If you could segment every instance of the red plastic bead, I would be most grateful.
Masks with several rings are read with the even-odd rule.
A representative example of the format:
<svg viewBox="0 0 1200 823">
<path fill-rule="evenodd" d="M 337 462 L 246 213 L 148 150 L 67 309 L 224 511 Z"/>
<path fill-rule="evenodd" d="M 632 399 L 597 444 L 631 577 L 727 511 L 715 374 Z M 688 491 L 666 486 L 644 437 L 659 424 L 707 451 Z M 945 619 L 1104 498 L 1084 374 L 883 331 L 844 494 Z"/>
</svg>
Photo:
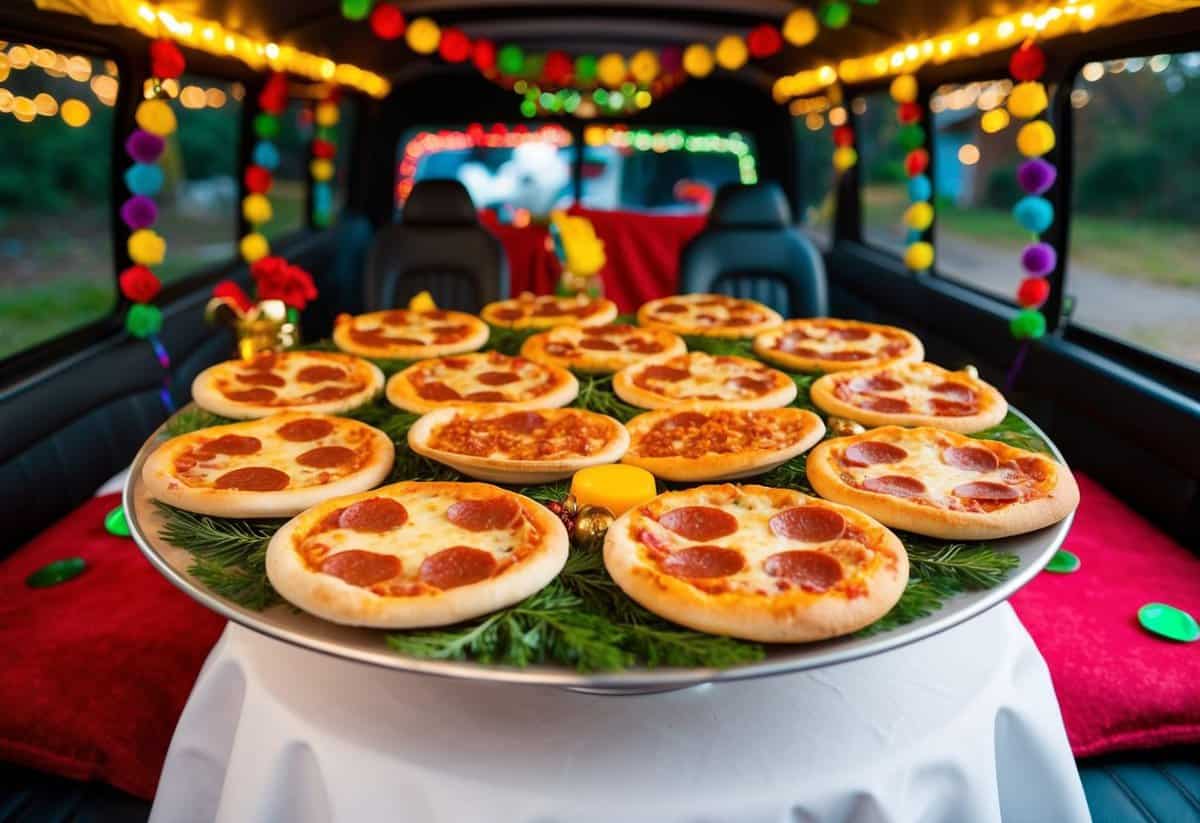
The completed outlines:
<svg viewBox="0 0 1200 823">
<path fill-rule="evenodd" d="M 1017 301 L 1022 307 L 1031 308 L 1039 307 L 1044 304 L 1049 295 L 1050 289 L 1050 284 L 1046 278 L 1028 277 L 1021 281 L 1017 294 Z"/>
<path fill-rule="evenodd" d="M 496 59 L 496 48 L 492 41 L 485 39 L 479 39 L 474 42 L 472 46 L 472 59 L 475 66 L 482 72 L 492 71 L 495 67 Z"/>
<path fill-rule="evenodd" d="M 185 60 L 181 51 L 173 41 L 165 39 L 159 39 L 152 42 L 150 48 L 151 72 L 153 76 L 162 79 L 176 79 L 181 76 L 185 68 Z"/>
<path fill-rule="evenodd" d="M 849 147 L 854 145 L 854 136 L 853 129 L 848 126 L 839 126 L 834 129 L 833 134 L 833 140 L 836 147 Z"/>
<path fill-rule="evenodd" d="M 251 193 L 266 194 L 270 189 L 273 182 L 272 176 L 268 170 L 260 166 L 252 165 L 246 168 L 244 175 L 244 181 L 246 189 Z"/>
<path fill-rule="evenodd" d="M 921 120 L 922 113 L 920 105 L 915 102 L 907 102 L 899 105 L 897 113 L 899 121 L 903 124 L 915 123 Z"/>
<path fill-rule="evenodd" d="M 746 41 L 750 55 L 757 59 L 761 59 L 773 56 L 781 50 L 783 43 L 782 37 L 778 29 L 771 24 L 765 23 L 753 29 L 749 34 Z"/>
<path fill-rule="evenodd" d="M 906 156 L 905 163 L 906 174 L 911 177 L 922 174 L 928 169 L 929 163 L 929 154 L 924 148 L 919 148 L 912 151 Z"/>
<path fill-rule="evenodd" d="M 439 45 L 439 55 L 448 62 L 457 63 L 467 60 L 471 55 L 471 44 L 467 35 L 457 28 L 450 27 L 442 30 Z"/>
<path fill-rule="evenodd" d="M 402 11 L 395 3 L 378 3 L 373 9 L 370 16 L 370 25 L 377 37 L 386 40 L 393 40 L 402 36 L 406 28 L 406 21 Z"/>
<path fill-rule="evenodd" d="M 1017 80 L 1021 82 L 1028 82 L 1036 80 L 1042 76 L 1045 70 L 1046 63 L 1044 53 L 1036 43 L 1027 42 L 1014 52 L 1010 60 L 1010 73 Z"/>
</svg>

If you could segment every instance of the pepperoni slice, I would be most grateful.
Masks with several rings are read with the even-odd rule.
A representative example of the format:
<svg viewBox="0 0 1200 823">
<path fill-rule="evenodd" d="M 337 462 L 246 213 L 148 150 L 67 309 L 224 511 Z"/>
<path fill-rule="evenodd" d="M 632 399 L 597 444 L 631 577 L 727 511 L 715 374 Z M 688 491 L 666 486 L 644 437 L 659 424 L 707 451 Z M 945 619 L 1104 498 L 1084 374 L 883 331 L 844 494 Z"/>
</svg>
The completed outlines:
<svg viewBox="0 0 1200 823">
<path fill-rule="evenodd" d="M 654 312 L 657 314 L 676 314 L 688 312 L 687 306 L 677 303 L 665 303 L 655 308 Z"/>
<path fill-rule="evenodd" d="M 999 468 L 999 460 L 994 453 L 982 447 L 956 446 L 944 449 L 941 456 L 945 463 L 960 469 L 979 472 L 988 472 Z"/>
<path fill-rule="evenodd" d="M 361 550 L 347 550 L 326 557 L 320 564 L 319 571 L 334 576 L 354 586 L 368 587 L 396 577 L 402 570 L 402 564 L 398 557 Z"/>
<path fill-rule="evenodd" d="M 882 396 L 868 396 L 863 398 L 860 402 L 861 407 L 870 410 L 883 413 L 903 413 L 910 410 L 910 406 L 908 402 L 901 398 L 897 398 Z"/>
<path fill-rule="evenodd" d="M 837 539 L 843 534 L 846 525 L 844 517 L 837 512 L 820 506 L 806 505 L 791 508 L 778 513 L 769 520 L 769 526 L 772 532 L 781 537 L 811 543 L 821 543 Z"/>
<path fill-rule="evenodd" d="M 296 462 L 304 466 L 312 468 L 333 468 L 346 465 L 355 462 L 356 454 L 352 449 L 342 446 L 323 446 L 315 448 L 303 453 L 296 458 Z"/>
<path fill-rule="evenodd" d="M 406 325 L 410 322 L 410 318 L 408 312 L 404 310 L 393 310 L 385 313 L 382 318 L 382 322 L 386 325 L 393 326 L 402 326 Z"/>
<path fill-rule="evenodd" d="M 738 530 L 738 519 L 722 509 L 705 506 L 686 506 L 666 512 L 658 518 L 658 522 L 669 530 L 690 540 L 701 541 L 709 541 L 732 534 Z"/>
<path fill-rule="evenodd" d="M 215 480 L 214 487 L 218 489 L 229 489 L 249 491 L 278 491 L 287 487 L 290 481 L 289 476 L 284 472 L 271 467 L 251 466 L 236 469 L 222 475 Z"/>
<path fill-rule="evenodd" d="M 485 580 L 494 574 L 498 564 L 493 555 L 480 549 L 458 545 L 440 551 L 426 558 L 422 563 L 419 570 L 419 576 L 422 581 L 430 585 L 443 590 L 455 588 Z"/>
<path fill-rule="evenodd" d="M 955 401 L 964 403 L 973 401 L 975 397 L 975 393 L 973 389 L 968 386 L 952 381 L 944 381 L 930 387 L 930 391 L 945 395 Z"/>
<path fill-rule="evenodd" d="M 1015 460 L 1020 472 L 1034 480 L 1040 482 L 1046 480 L 1050 475 L 1047 464 L 1044 460 L 1036 457 L 1021 457 Z"/>
<path fill-rule="evenodd" d="M 745 558 L 738 550 L 708 545 L 697 545 L 673 552 L 661 561 L 661 568 L 666 572 L 675 576 L 685 578 L 714 578 L 730 576 L 741 571 L 745 565 Z"/>
<path fill-rule="evenodd" d="M 987 481 L 974 481 L 957 486 L 951 491 L 956 497 L 987 502 L 1007 502 L 1017 500 L 1020 496 L 1019 491 L 1008 485 Z"/>
<path fill-rule="evenodd" d="M 632 337 L 622 342 L 624 349 L 639 354 L 652 354 L 664 351 L 664 347 L 661 343 L 654 339 L 638 337 Z"/>
<path fill-rule="evenodd" d="M 292 442 L 307 442 L 320 439 L 332 433 L 334 427 L 331 421 L 313 418 L 305 418 L 291 421 L 278 428 L 275 432 L 283 439 Z"/>
<path fill-rule="evenodd" d="M 540 317 L 557 317 L 571 313 L 570 310 L 559 305 L 555 302 L 543 302 L 536 306 L 531 316 Z"/>
<path fill-rule="evenodd" d="M 768 557 L 763 564 L 763 570 L 773 577 L 787 579 L 809 592 L 820 593 L 827 591 L 835 585 L 843 576 L 841 564 L 832 556 L 816 551 L 793 550 L 774 554 Z"/>
<path fill-rule="evenodd" d="M 616 351 L 620 349 L 619 344 L 613 341 L 599 337 L 584 338 L 579 344 L 581 348 L 592 350 L 605 351 Z"/>
<path fill-rule="evenodd" d="M 774 383 L 770 380 L 758 379 L 747 376 L 737 376 L 724 381 L 726 386 L 732 388 L 757 396 L 765 394 L 771 389 Z"/>
<path fill-rule="evenodd" d="M 870 392 L 884 392 L 895 391 L 903 388 L 903 383 L 886 375 L 880 374 L 865 378 L 855 378 L 849 382 L 849 388 L 855 393 Z"/>
<path fill-rule="evenodd" d="M 464 369 L 469 365 L 470 361 L 466 358 L 450 357 L 445 357 L 440 360 L 441 365 L 452 370 L 460 370 Z"/>
<path fill-rule="evenodd" d="M 498 320 L 506 322 L 511 322 L 522 318 L 526 312 L 519 308 L 499 308 L 492 312 L 493 316 Z"/>
<path fill-rule="evenodd" d="M 725 326 L 735 327 L 746 326 L 756 322 L 754 318 L 746 316 L 730 316 L 725 321 Z"/>
<path fill-rule="evenodd" d="M 344 379 L 347 373 L 343 368 L 325 365 L 315 365 L 306 367 L 297 374 L 296 379 L 302 383 L 317 383 Z"/>
<path fill-rule="evenodd" d="M 684 411 L 675 414 L 663 421 L 659 425 L 668 430 L 675 428 L 687 428 L 703 426 L 708 420 L 707 416 L 699 412 L 691 411 Z"/>
<path fill-rule="evenodd" d="M 345 386 L 326 386 L 315 391 L 304 395 L 303 400 L 310 402 L 322 402 L 341 399 L 354 394 L 357 389 L 353 387 Z"/>
<path fill-rule="evenodd" d="M 416 391 L 422 398 L 433 401 L 449 401 L 462 399 L 461 395 L 443 382 L 439 381 L 424 383 L 416 386 Z"/>
<path fill-rule="evenodd" d="M 409 516 L 404 506 L 391 498 L 376 497 L 360 501 L 341 510 L 337 522 L 339 527 L 362 532 L 379 533 L 398 528 L 407 522 Z"/>
<path fill-rule="evenodd" d="M 939 397 L 935 397 L 931 399 L 931 404 L 936 414 L 940 416 L 958 417 L 972 415 L 976 410 L 974 403 L 964 403 L 943 399 Z"/>
<path fill-rule="evenodd" d="M 503 402 L 508 399 L 503 393 L 496 391 L 476 391 L 466 395 L 463 399 L 480 402 Z"/>
<path fill-rule="evenodd" d="M 420 315 L 431 320 L 442 321 L 448 319 L 450 315 L 448 311 L 437 309 L 433 309 L 420 312 Z"/>
<path fill-rule="evenodd" d="M 867 339 L 870 335 L 870 331 L 865 329 L 854 327 L 848 327 L 846 328 L 831 328 L 826 335 L 827 339 L 846 341 L 859 341 Z"/>
<path fill-rule="evenodd" d="M 905 450 L 892 444 L 868 440 L 852 444 L 845 451 L 842 458 L 843 462 L 852 466 L 865 466 L 888 463 L 896 463 L 906 458 L 908 454 Z"/>
<path fill-rule="evenodd" d="M 203 444 L 197 449 L 197 453 L 207 456 L 220 454 L 231 455 L 248 455 L 256 453 L 261 449 L 262 443 L 257 437 L 232 434 L 225 434 L 213 440 Z"/>
<path fill-rule="evenodd" d="M 906 476 L 896 475 L 884 475 L 884 476 L 868 478 L 862 484 L 866 490 L 898 497 L 915 497 L 925 493 L 925 485 L 918 479 Z"/>
<path fill-rule="evenodd" d="M 248 373 L 240 373 L 235 376 L 240 383 L 253 386 L 264 386 L 281 387 L 285 385 L 286 381 L 280 376 L 268 371 L 260 371 Z"/>
<path fill-rule="evenodd" d="M 495 419 L 495 424 L 501 428 L 510 431 L 528 434 L 541 428 L 546 425 L 546 418 L 541 414 L 535 411 L 517 411 Z"/>
<path fill-rule="evenodd" d="M 496 496 L 489 498 L 457 501 L 448 508 L 446 514 L 452 524 L 471 531 L 485 531 L 512 527 L 520 514 L 520 506 L 513 498 Z"/>
<path fill-rule="evenodd" d="M 690 374 L 689 370 L 662 365 L 651 365 L 641 371 L 640 376 L 645 380 L 658 380 L 668 382 L 677 382 L 686 379 Z"/>
<path fill-rule="evenodd" d="M 271 370 L 276 365 L 277 359 L 277 355 L 272 352 L 266 352 L 258 355 L 250 362 L 244 364 L 244 367 L 255 370 Z"/>
<path fill-rule="evenodd" d="M 520 380 L 520 376 L 512 372 L 507 371 L 503 372 L 496 371 L 481 373 L 476 379 L 480 384 L 491 386 L 495 386 L 506 385 Z"/>
<path fill-rule="evenodd" d="M 576 350 L 574 346 L 568 343 L 557 341 L 550 341 L 545 344 L 544 351 L 549 355 L 556 357 L 569 357 L 574 356 Z"/>
<path fill-rule="evenodd" d="M 276 399 L 276 393 L 268 388 L 261 388 L 233 391 L 225 391 L 224 393 L 227 398 L 235 402 L 254 403 L 268 403 Z"/>
<path fill-rule="evenodd" d="M 869 359 L 873 356 L 869 353 L 861 350 L 853 349 L 834 351 L 824 354 L 822 358 L 833 361 L 859 361 Z"/>
</svg>

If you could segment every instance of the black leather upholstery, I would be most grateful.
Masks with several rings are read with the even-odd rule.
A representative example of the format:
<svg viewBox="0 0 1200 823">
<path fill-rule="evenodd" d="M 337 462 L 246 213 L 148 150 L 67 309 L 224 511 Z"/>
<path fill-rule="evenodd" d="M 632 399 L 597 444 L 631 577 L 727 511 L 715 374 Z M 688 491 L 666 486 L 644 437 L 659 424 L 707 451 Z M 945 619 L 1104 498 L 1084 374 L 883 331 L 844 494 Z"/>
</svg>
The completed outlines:
<svg viewBox="0 0 1200 823">
<path fill-rule="evenodd" d="M 405 305 L 411 297 L 422 291 L 429 291 L 440 307 L 476 312 L 486 303 L 507 296 L 509 288 L 507 259 L 501 243 L 479 223 L 476 211 L 465 188 L 455 180 L 425 180 L 415 184 L 405 205 L 400 223 L 387 227 L 378 233 L 370 252 L 365 279 L 365 304 L 369 311 Z"/>
<path fill-rule="evenodd" d="M 748 186 L 732 184 L 720 188 L 711 210 L 707 226 L 682 250 L 680 262 L 680 293 L 714 292 L 758 300 L 791 317 L 825 315 L 828 309 L 826 281 L 823 260 L 808 238 L 791 224 L 790 211 L 782 191 L 774 182 Z"/>
<path fill-rule="evenodd" d="M 7 764 L 0 764 L 0 823 L 144 823 L 149 817 L 151 804 L 101 783 L 75 781 Z"/>
<path fill-rule="evenodd" d="M 1079 771 L 1094 823 L 1197 823 L 1200 819 L 1200 765 L 1175 751 L 1161 754 L 1147 753 L 1141 757 L 1127 755 L 1082 764 Z"/>
</svg>

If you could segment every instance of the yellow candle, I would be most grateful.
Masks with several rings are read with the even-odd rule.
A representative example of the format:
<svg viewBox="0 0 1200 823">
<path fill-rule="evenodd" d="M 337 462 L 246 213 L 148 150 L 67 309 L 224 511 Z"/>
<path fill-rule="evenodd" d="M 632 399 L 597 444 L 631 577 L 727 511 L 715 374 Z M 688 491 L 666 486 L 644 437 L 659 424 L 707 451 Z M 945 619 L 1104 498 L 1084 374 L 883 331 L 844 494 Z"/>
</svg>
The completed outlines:
<svg viewBox="0 0 1200 823">
<path fill-rule="evenodd" d="M 599 506 L 607 509 L 618 517 L 631 508 L 646 502 L 657 495 L 655 480 L 651 473 L 639 467 L 620 464 L 614 464 L 584 468 L 574 474 L 570 491 L 580 506 L 589 505 Z"/>
</svg>

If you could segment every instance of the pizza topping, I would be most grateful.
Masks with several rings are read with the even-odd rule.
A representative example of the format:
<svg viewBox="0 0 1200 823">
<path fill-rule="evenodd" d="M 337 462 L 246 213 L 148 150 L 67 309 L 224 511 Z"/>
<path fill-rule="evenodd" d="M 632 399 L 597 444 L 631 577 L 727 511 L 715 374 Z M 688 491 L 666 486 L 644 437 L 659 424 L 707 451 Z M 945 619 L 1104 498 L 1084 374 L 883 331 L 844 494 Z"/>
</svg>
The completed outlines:
<svg viewBox="0 0 1200 823">
<path fill-rule="evenodd" d="M 869 359 L 874 355 L 865 351 L 854 349 L 846 349 L 827 352 L 821 355 L 821 358 L 833 361 L 857 361 Z"/>
<path fill-rule="evenodd" d="M 441 381 L 434 381 L 430 382 L 416 383 L 416 391 L 422 397 L 428 400 L 440 402 L 459 400 L 463 397 L 456 391 Z"/>
<path fill-rule="evenodd" d="M 600 351 L 617 351 L 621 348 L 617 343 L 610 340 L 598 337 L 584 338 L 579 344 L 581 348 Z"/>
<path fill-rule="evenodd" d="M 545 353 L 551 356 L 565 358 L 575 356 L 576 350 L 574 346 L 568 343 L 557 341 L 549 341 L 544 346 Z"/>
<path fill-rule="evenodd" d="M 745 558 L 738 550 L 709 545 L 697 545 L 672 552 L 660 561 L 661 568 L 666 572 L 675 576 L 686 578 L 712 578 L 725 577 L 736 574 L 745 567 Z"/>
<path fill-rule="evenodd" d="M 876 441 L 867 440 L 855 443 L 846 448 L 842 458 L 843 462 L 851 466 L 866 466 L 878 464 L 895 463 L 903 460 L 908 456 L 908 452 L 901 448 L 892 444 Z"/>
<path fill-rule="evenodd" d="M 603 416 L 575 410 L 556 410 L 543 413 L 532 411 L 519 411 L 497 417 L 490 417 L 463 413 L 431 429 L 427 444 L 432 449 L 481 457 L 499 456 L 511 460 L 531 461 L 570 458 L 597 453 L 610 444 L 619 433 L 616 422 Z"/>
<path fill-rule="evenodd" d="M 657 519 L 660 524 L 671 531 L 690 540 L 701 541 L 709 541 L 730 535 L 738 530 L 738 519 L 731 514 L 719 508 L 704 506 L 686 506 L 666 512 Z"/>
<path fill-rule="evenodd" d="M 946 395 L 953 400 L 964 403 L 970 402 L 975 399 L 975 392 L 968 386 L 952 381 L 944 381 L 930 387 L 930 391 L 940 394 Z"/>
<path fill-rule="evenodd" d="M 999 460 L 994 453 L 986 449 L 979 447 L 954 446 L 943 449 L 942 457 L 946 464 L 965 470 L 980 472 L 988 472 L 996 470 L 999 466 Z"/>
<path fill-rule="evenodd" d="M 900 497 L 916 497 L 925 493 L 926 488 L 923 482 L 915 478 L 901 475 L 885 475 L 877 477 L 870 477 L 863 481 L 862 486 L 866 490 L 882 494 Z"/>
<path fill-rule="evenodd" d="M 286 382 L 282 377 L 269 371 L 256 371 L 249 373 L 238 373 L 236 376 L 239 382 L 253 386 L 262 386 L 281 387 L 285 386 Z"/>
<path fill-rule="evenodd" d="M 360 501 L 349 506 L 337 513 L 336 523 L 338 527 L 363 532 L 380 533 L 403 526 L 408 521 L 408 512 L 402 504 L 388 497 L 376 497 Z"/>
<path fill-rule="evenodd" d="M 858 405 L 866 409 L 883 413 L 903 413 L 911 410 L 911 408 L 908 402 L 902 398 L 896 398 L 884 396 L 877 396 L 869 395 L 861 399 Z"/>
<path fill-rule="evenodd" d="M 477 381 L 483 385 L 494 386 L 506 385 L 520 380 L 520 376 L 512 372 L 495 372 L 485 372 L 477 376 Z"/>
<path fill-rule="evenodd" d="M 768 523 L 771 531 L 778 536 L 809 543 L 822 543 L 840 538 L 847 527 L 844 517 L 834 510 L 815 505 L 807 505 L 787 509 L 773 516 Z"/>
<path fill-rule="evenodd" d="M 218 454 L 233 455 L 248 455 L 257 453 L 262 448 L 262 443 L 257 437 L 232 434 L 225 434 L 213 440 L 203 444 L 196 450 L 197 457 L 201 459 L 208 459 Z"/>
<path fill-rule="evenodd" d="M 354 463 L 356 459 L 355 451 L 343 446 L 322 446 L 307 451 L 297 457 L 296 462 L 306 467 L 328 469 Z"/>
<path fill-rule="evenodd" d="M 351 585 L 362 587 L 368 587 L 396 577 L 402 570 L 401 561 L 395 556 L 360 550 L 347 550 L 326 557 L 320 564 L 319 571 L 336 577 Z"/>
<path fill-rule="evenodd" d="M 517 411 L 495 419 L 494 423 L 504 430 L 528 434 L 545 426 L 547 421 L 545 416 L 535 411 Z"/>
<path fill-rule="evenodd" d="M 687 306 L 677 303 L 665 303 L 656 307 L 654 311 L 659 314 L 673 314 L 684 313 L 688 311 Z"/>
<path fill-rule="evenodd" d="M 675 413 L 656 422 L 649 430 L 634 438 L 630 452 L 648 457 L 680 457 L 696 459 L 708 454 L 727 454 L 756 450 L 772 450 L 786 447 L 807 436 L 814 426 L 811 416 L 780 410 L 745 410 L 720 408 L 704 413 L 688 410 Z"/>
<path fill-rule="evenodd" d="M 347 374 L 345 370 L 339 367 L 324 365 L 313 365 L 301 369 L 295 377 L 300 383 L 317 383 L 331 381 L 342 380 L 346 378 Z"/>
<path fill-rule="evenodd" d="M 493 390 L 487 391 L 477 391 L 466 394 L 463 399 L 478 402 L 503 402 L 508 399 L 503 393 Z"/>
<path fill-rule="evenodd" d="M 763 562 L 763 570 L 773 577 L 785 579 L 799 586 L 806 591 L 814 593 L 825 593 L 843 578 L 843 570 L 841 564 L 833 557 L 822 552 L 812 551 L 792 550 L 771 555 Z"/>
<path fill-rule="evenodd" d="M 827 339 L 846 341 L 860 341 L 868 339 L 871 333 L 868 329 L 852 326 L 847 327 L 836 327 L 828 329 L 826 336 Z"/>
<path fill-rule="evenodd" d="M 492 310 L 492 313 L 496 319 L 507 322 L 511 322 L 521 319 L 524 315 L 524 311 L 519 308 L 509 308 L 503 307 Z"/>
<path fill-rule="evenodd" d="M 966 499 L 988 502 L 1005 502 L 1017 500 L 1020 496 L 1020 492 L 1012 487 L 1004 484 L 987 481 L 973 481 L 955 487 L 952 492 L 955 496 Z"/>
<path fill-rule="evenodd" d="M 973 404 L 963 403 L 941 399 L 938 396 L 931 399 L 930 403 L 935 413 L 941 416 L 967 416 L 976 413 L 976 406 Z"/>
<path fill-rule="evenodd" d="M 275 468 L 259 466 L 251 466 L 235 469 L 225 473 L 217 478 L 213 484 L 215 488 L 262 492 L 282 490 L 288 486 L 290 481 L 289 475 Z"/>
<path fill-rule="evenodd" d="M 774 381 L 770 379 L 760 379 L 744 375 L 730 378 L 725 383 L 726 386 L 754 395 L 761 395 L 766 393 L 771 390 L 774 385 Z"/>
<path fill-rule="evenodd" d="M 651 365 L 640 371 L 635 381 L 639 385 L 645 385 L 648 381 L 653 380 L 668 382 L 677 382 L 685 379 L 691 375 L 687 369 L 681 369 L 663 365 Z"/>
<path fill-rule="evenodd" d="M 307 442 L 317 440 L 327 436 L 333 432 L 334 426 L 332 421 L 315 418 L 306 418 L 290 421 L 277 429 L 276 433 L 285 440 L 293 442 Z"/>
<path fill-rule="evenodd" d="M 512 527 L 521 513 L 520 505 L 513 499 L 506 496 L 498 497 L 457 501 L 448 508 L 446 514 L 451 523 L 466 530 L 478 532 Z"/>
<path fill-rule="evenodd" d="M 657 339 L 638 337 L 632 337 L 624 341 L 624 348 L 629 351 L 639 354 L 652 354 L 664 351 L 664 347 Z"/>
<path fill-rule="evenodd" d="M 845 383 L 839 385 L 839 388 L 844 388 L 850 393 L 877 392 L 890 392 L 902 389 L 904 385 L 902 382 L 884 374 L 878 374 L 867 377 L 857 377 Z"/>
<path fill-rule="evenodd" d="M 233 391 L 225 390 L 224 393 L 227 398 L 235 402 L 252 403 L 269 403 L 277 398 L 275 392 L 268 388 L 260 388 L 262 387 L 245 390 Z"/>
<path fill-rule="evenodd" d="M 420 579 L 425 583 L 440 589 L 446 590 L 472 584 L 491 577 L 496 571 L 498 563 L 492 554 L 481 549 L 458 545 L 440 551 L 426 558 L 422 563 L 419 570 Z"/>
</svg>

